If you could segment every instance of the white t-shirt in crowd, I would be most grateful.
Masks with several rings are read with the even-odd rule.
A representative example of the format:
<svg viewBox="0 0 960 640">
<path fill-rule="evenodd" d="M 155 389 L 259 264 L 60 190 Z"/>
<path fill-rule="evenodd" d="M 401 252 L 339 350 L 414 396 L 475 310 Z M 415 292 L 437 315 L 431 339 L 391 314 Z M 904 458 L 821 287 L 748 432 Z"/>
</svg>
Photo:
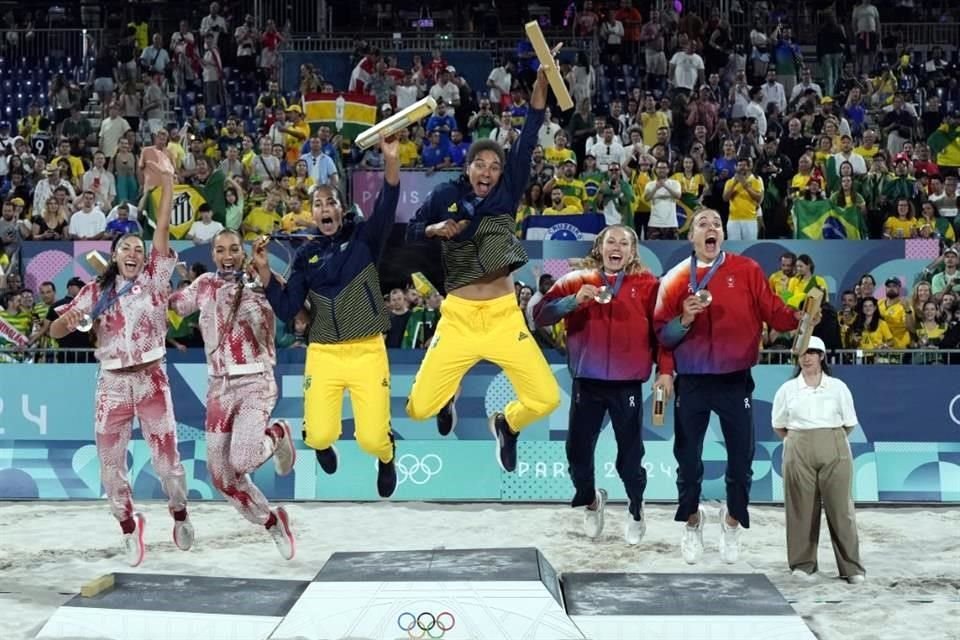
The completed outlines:
<svg viewBox="0 0 960 640">
<path fill-rule="evenodd" d="M 692 90 L 698 81 L 699 76 L 699 72 L 705 69 L 704 63 L 701 57 L 697 54 L 689 54 L 683 51 L 679 51 L 670 59 L 670 64 L 675 66 L 673 81 L 676 87 Z"/>
<path fill-rule="evenodd" d="M 223 225 L 219 222 L 213 220 L 209 223 L 205 223 L 201 220 L 193 223 L 187 235 L 200 243 L 209 243 L 215 235 L 224 229 Z"/>
<path fill-rule="evenodd" d="M 651 210 L 649 226 L 656 228 L 678 228 L 676 198 L 670 193 L 682 193 L 682 187 L 678 181 L 671 179 L 666 179 L 663 186 L 658 187 L 656 181 L 649 182 L 644 189 L 644 199 L 650 203 Z"/>
<path fill-rule="evenodd" d="M 106 228 L 106 218 L 99 207 L 95 207 L 89 212 L 85 212 L 81 210 L 76 211 L 71 217 L 69 223 L 69 234 L 82 238 L 91 238 L 104 232 Z"/>
<path fill-rule="evenodd" d="M 618 141 L 614 140 L 609 144 L 601 140 L 589 148 L 589 153 L 595 157 L 597 162 L 597 170 L 606 172 L 611 163 L 619 163 L 621 167 L 625 164 L 627 157 L 625 149 Z"/>
</svg>

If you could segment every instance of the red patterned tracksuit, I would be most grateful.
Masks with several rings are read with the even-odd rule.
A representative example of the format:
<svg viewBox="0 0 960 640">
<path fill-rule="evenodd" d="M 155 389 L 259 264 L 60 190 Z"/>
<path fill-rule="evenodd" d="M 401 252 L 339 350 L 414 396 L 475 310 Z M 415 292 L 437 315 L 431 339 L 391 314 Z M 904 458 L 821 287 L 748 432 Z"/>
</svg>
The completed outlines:
<svg viewBox="0 0 960 640">
<path fill-rule="evenodd" d="M 101 469 L 101 481 L 108 497 L 113 515 L 122 522 L 132 517 L 133 507 L 126 457 L 134 416 L 139 419 L 144 438 L 150 447 L 153 467 L 167 496 L 170 512 L 186 510 L 187 496 L 184 472 L 177 449 L 176 428 L 168 380 L 164 364 L 167 315 L 168 284 L 177 260 L 175 251 L 164 257 L 152 249 L 145 268 L 125 294 L 119 297 L 96 321 L 97 348 L 96 356 L 100 363 L 95 405 L 96 446 Z M 90 314 L 104 293 L 96 281 L 84 286 L 72 301 L 56 310 L 61 316 L 74 308 Z M 115 295 L 123 286 L 119 278 L 115 288 L 105 295 Z"/>
<path fill-rule="evenodd" d="M 207 465 L 213 484 L 245 518 L 256 524 L 265 525 L 271 513 L 267 499 L 251 480 L 249 474 L 269 459 L 273 452 L 273 441 L 266 432 L 277 397 L 277 386 L 272 372 L 276 360 L 274 340 L 274 314 L 264 295 L 213 273 L 207 273 L 194 280 L 188 288 L 176 292 L 171 298 L 170 306 L 183 317 L 199 310 L 201 328 L 208 362 L 209 378 L 206 415 Z M 238 290 L 241 294 L 238 308 L 233 312 Z"/>
</svg>

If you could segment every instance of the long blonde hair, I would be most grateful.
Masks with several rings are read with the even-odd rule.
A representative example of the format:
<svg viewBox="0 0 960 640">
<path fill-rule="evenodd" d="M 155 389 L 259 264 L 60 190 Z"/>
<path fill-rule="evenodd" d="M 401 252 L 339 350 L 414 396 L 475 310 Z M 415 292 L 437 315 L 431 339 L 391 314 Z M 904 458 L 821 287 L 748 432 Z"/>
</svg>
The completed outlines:
<svg viewBox="0 0 960 640">
<path fill-rule="evenodd" d="M 607 226 L 598 234 L 593 243 L 590 253 L 585 258 L 574 258 L 569 261 L 572 268 L 589 270 L 594 269 L 603 270 L 602 246 L 609 233 L 614 230 L 620 230 L 627 234 L 631 241 L 633 252 L 633 257 L 624 267 L 624 272 L 628 275 L 640 273 L 646 270 L 639 258 L 639 238 L 635 230 L 628 226 L 620 224 Z"/>
</svg>

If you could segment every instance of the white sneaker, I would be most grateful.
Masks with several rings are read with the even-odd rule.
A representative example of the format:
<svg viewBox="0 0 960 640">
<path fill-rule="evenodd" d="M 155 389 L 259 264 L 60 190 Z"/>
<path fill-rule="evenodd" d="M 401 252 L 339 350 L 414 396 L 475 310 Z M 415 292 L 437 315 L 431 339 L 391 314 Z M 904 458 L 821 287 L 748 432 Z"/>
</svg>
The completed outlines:
<svg viewBox="0 0 960 640">
<path fill-rule="evenodd" d="M 188 516 L 185 520 L 180 521 L 174 520 L 173 539 L 177 548 L 183 551 L 187 551 L 191 548 L 195 537 L 195 530 Z"/>
<path fill-rule="evenodd" d="M 646 531 L 646 525 L 642 509 L 641 511 L 641 520 L 635 520 L 630 512 L 628 507 L 624 534 L 626 543 L 632 546 L 638 545 L 641 541 Z"/>
<path fill-rule="evenodd" d="M 735 527 L 731 527 L 727 524 L 726 519 L 728 512 L 725 505 L 720 508 L 720 525 L 721 533 L 719 545 L 719 550 L 722 560 L 728 564 L 732 564 L 737 562 L 739 555 L 739 540 L 741 529 L 739 525 Z"/>
<path fill-rule="evenodd" d="M 607 500 L 607 492 L 603 489 L 597 489 L 595 501 L 598 507 L 594 510 L 584 507 L 584 530 L 587 537 L 591 539 L 596 539 L 601 534 L 604 524 L 604 511 Z"/>
<path fill-rule="evenodd" d="M 804 571 L 801 569 L 794 569 L 790 574 L 795 578 L 805 581 L 812 581 L 815 579 L 815 575 Z"/>
<path fill-rule="evenodd" d="M 145 525 L 145 518 L 141 513 L 135 512 L 132 516 L 135 523 L 135 528 L 133 532 L 128 534 L 123 534 L 123 545 L 125 558 L 130 567 L 136 567 L 140 565 L 144 559 L 145 555 L 144 533 Z"/>
<path fill-rule="evenodd" d="M 857 575 L 848 576 L 846 579 L 849 584 L 856 585 L 861 584 L 865 582 L 865 576 L 862 574 L 855 574 Z"/>
<path fill-rule="evenodd" d="M 703 531 L 706 515 L 703 507 L 698 507 L 698 523 L 694 526 L 685 523 L 681 543 L 681 550 L 683 558 L 688 564 L 696 564 L 701 558 L 703 554 Z"/>
<path fill-rule="evenodd" d="M 287 513 L 283 507 L 279 507 L 273 512 L 277 520 L 276 524 L 268 530 L 275 543 L 276 546 L 282 557 L 286 560 L 291 560 L 295 554 L 296 548 L 294 535 L 290 526 L 289 517 Z"/>
<path fill-rule="evenodd" d="M 273 459 L 277 475 L 284 476 L 290 473 L 294 466 L 296 461 L 296 449 L 292 437 L 290 426 L 285 420 L 276 420 L 272 426 L 279 426 L 283 431 L 283 436 L 273 441 Z"/>
</svg>

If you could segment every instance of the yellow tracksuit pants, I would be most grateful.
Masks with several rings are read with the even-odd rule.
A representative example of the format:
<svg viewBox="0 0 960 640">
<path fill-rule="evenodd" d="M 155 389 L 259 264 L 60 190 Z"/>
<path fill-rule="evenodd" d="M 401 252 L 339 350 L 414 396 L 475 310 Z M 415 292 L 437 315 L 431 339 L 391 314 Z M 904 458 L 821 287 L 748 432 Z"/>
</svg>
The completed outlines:
<svg viewBox="0 0 960 640">
<path fill-rule="evenodd" d="M 390 377 L 389 364 L 383 336 L 377 335 L 345 342 L 331 344 L 311 343 L 307 349 L 304 379 L 304 420 L 305 442 L 309 447 L 319 450 L 327 449 L 340 438 L 342 430 L 341 421 L 344 391 L 350 392 L 355 424 L 355 438 L 359 447 L 384 462 L 389 462 L 393 456 L 390 420 Z"/>
<path fill-rule="evenodd" d="M 555 410 L 561 404 L 559 387 L 550 367 L 530 332 L 514 295 L 510 294 L 492 300 L 476 301 L 449 295 L 442 304 L 440 321 L 417 374 L 406 407 L 408 416 L 420 421 L 437 414 L 453 397 L 467 371 L 481 360 L 487 360 L 502 368 L 516 391 L 519 400 L 509 402 L 503 412 L 511 429 L 516 432 Z"/>
</svg>

